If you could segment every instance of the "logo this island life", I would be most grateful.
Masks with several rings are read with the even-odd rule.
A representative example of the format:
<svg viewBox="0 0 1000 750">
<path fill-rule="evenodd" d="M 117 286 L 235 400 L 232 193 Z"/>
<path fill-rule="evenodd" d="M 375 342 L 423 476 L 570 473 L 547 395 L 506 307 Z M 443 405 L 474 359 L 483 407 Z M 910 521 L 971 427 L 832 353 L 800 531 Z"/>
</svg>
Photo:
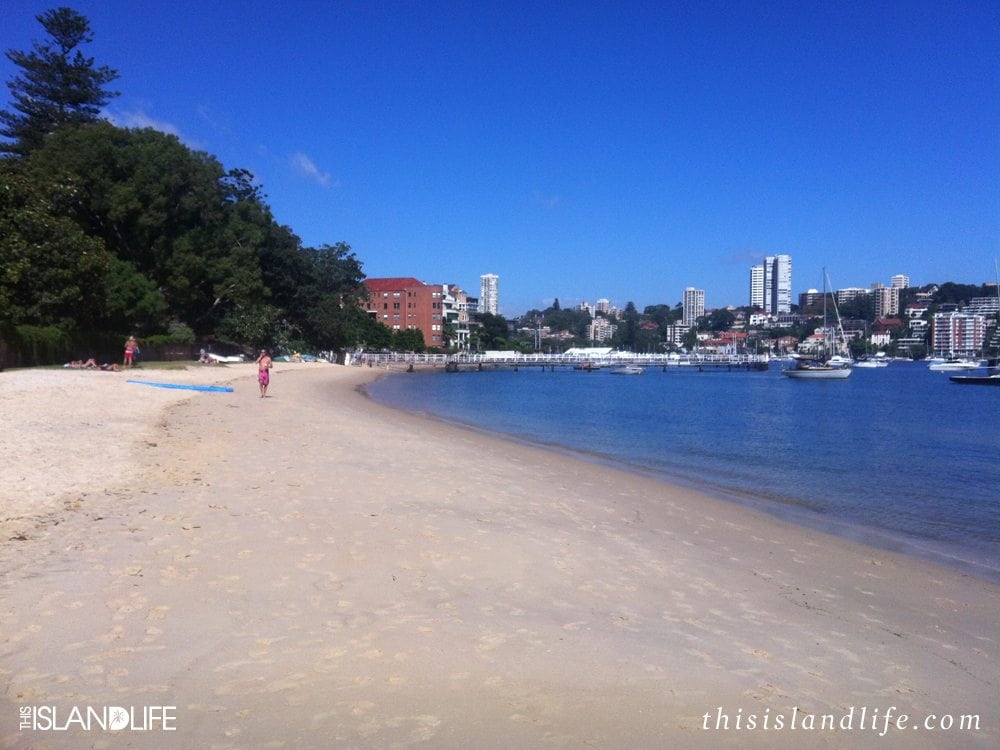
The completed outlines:
<svg viewBox="0 0 1000 750">
<path fill-rule="evenodd" d="M 85 707 L 74 706 L 67 710 L 53 705 L 21 706 L 19 710 L 20 731 L 68 731 L 72 730 L 93 731 L 176 731 L 176 706 L 131 706 L 127 708 L 119 706 Z"/>
</svg>

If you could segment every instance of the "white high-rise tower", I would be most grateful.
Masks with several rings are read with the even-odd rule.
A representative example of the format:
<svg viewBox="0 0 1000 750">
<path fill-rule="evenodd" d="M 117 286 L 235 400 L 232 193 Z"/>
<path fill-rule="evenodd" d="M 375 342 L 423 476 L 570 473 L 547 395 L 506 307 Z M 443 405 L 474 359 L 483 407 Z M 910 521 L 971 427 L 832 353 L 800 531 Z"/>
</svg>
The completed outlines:
<svg viewBox="0 0 1000 750">
<path fill-rule="evenodd" d="M 697 320 L 705 314 L 704 302 L 705 298 L 705 294 L 704 290 L 689 287 L 684 290 L 682 313 L 683 317 L 682 321 L 684 326 L 689 328 L 697 325 Z"/>
<path fill-rule="evenodd" d="M 479 312 L 483 313 L 498 314 L 498 298 L 499 276 L 495 274 L 483 274 L 480 278 Z"/>
<path fill-rule="evenodd" d="M 750 280 L 750 307 L 756 310 L 765 309 L 769 306 L 765 302 L 764 286 L 765 274 L 765 267 L 762 265 L 755 265 L 751 267 Z"/>
<path fill-rule="evenodd" d="M 751 270 L 751 304 L 756 306 L 757 300 L 754 296 L 754 285 L 757 275 L 762 275 L 761 286 L 760 307 L 772 314 L 784 312 L 790 312 L 792 302 L 791 257 L 787 255 L 766 256 L 763 266 L 753 266 Z"/>
</svg>

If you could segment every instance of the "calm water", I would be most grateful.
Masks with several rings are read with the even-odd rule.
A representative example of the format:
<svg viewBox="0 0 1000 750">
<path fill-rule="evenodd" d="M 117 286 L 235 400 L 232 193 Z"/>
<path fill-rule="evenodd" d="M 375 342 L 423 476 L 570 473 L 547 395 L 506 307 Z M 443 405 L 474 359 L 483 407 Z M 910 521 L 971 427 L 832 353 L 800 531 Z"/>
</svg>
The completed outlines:
<svg viewBox="0 0 1000 750">
<path fill-rule="evenodd" d="M 369 393 L 381 403 L 503 433 L 528 441 L 557 446 L 709 491 L 798 522 L 889 548 L 930 557 L 1000 581 L 1000 388 L 958 385 L 920 363 L 893 363 L 886 369 L 857 369 L 847 381 L 794 381 L 782 376 L 774 364 L 769 372 L 695 372 L 687 368 L 649 369 L 641 376 L 616 376 L 604 371 L 588 373 L 571 369 L 400 374 L 369 385 Z"/>
</svg>

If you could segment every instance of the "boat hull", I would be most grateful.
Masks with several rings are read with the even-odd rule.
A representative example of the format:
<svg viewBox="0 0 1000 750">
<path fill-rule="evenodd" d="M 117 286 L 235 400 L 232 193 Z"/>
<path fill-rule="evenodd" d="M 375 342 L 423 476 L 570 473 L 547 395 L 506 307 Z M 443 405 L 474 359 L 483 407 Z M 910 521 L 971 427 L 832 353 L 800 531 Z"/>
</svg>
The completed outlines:
<svg viewBox="0 0 1000 750">
<path fill-rule="evenodd" d="M 851 374 L 851 369 L 847 368 L 794 368 L 792 369 L 785 369 L 781 372 L 786 376 L 795 379 L 820 380 L 840 380 L 848 378 Z"/>
<path fill-rule="evenodd" d="M 987 385 L 1000 386 L 1000 374 L 984 376 L 949 376 L 951 381 L 959 384 L 982 385 Z"/>
<path fill-rule="evenodd" d="M 928 369 L 932 371 L 940 372 L 959 371 L 977 369 L 979 368 L 978 363 L 972 362 L 963 362 L 961 363 L 945 363 L 930 365 Z"/>
</svg>

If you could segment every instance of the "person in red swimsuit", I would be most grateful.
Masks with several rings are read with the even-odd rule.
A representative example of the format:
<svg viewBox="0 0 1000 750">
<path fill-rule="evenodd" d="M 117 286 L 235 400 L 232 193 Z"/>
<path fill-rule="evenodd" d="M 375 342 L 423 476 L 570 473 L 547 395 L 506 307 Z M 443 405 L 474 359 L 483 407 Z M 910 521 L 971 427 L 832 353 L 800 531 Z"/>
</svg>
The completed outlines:
<svg viewBox="0 0 1000 750">
<path fill-rule="evenodd" d="M 262 349 L 259 356 L 256 360 L 259 368 L 258 377 L 260 389 L 260 397 L 265 398 L 269 382 L 269 371 L 273 365 L 272 360 L 266 349 Z"/>
<path fill-rule="evenodd" d="M 134 365 L 134 359 L 135 351 L 138 347 L 138 343 L 134 336 L 130 336 L 125 344 L 123 367 L 130 367 Z"/>
</svg>

